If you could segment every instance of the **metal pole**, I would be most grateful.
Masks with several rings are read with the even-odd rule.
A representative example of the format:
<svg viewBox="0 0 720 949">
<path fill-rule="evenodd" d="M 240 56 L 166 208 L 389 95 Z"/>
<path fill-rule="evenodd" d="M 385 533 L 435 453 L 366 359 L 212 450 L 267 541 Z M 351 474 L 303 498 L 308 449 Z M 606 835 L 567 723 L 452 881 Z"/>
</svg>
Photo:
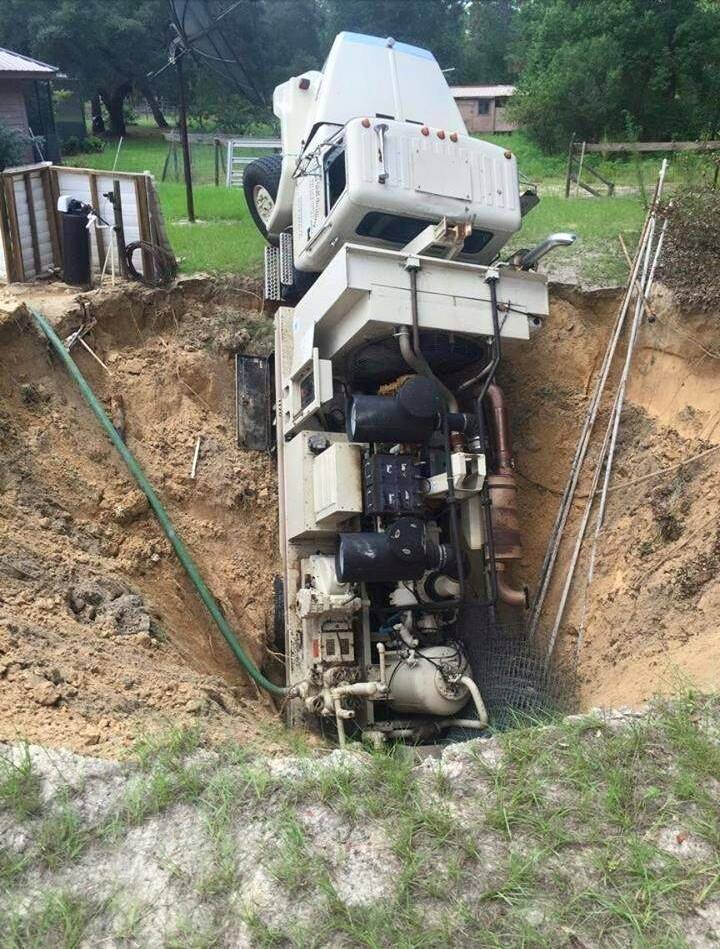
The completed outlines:
<svg viewBox="0 0 720 949">
<path fill-rule="evenodd" d="M 190 151 L 187 126 L 186 94 L 182 66 L 182 52 L 175 59 L 178 89 L 178 122 L 183 151 L 184 163 L 184 172 L 186 191 L 187 213 L 189 222 L 194 223 L 195 219 Z"/>
<path fill-rule="evenodd" d="M 662 181 L 658 176 L 651 208 L 647 213 L 636 252 L 633 266 L 611 338 L 608 344 L 592 397 L 588 407 L 571 466 L 569 476 L 552 530 L 541 571 L 538 588 L 528 624 L 528 638 L 532 639 L 536 633 L 566 524 L 570 511 L 609 372 L 623 327 L 641 265 L 655 205 L 660 196 Z"/>
</svg>

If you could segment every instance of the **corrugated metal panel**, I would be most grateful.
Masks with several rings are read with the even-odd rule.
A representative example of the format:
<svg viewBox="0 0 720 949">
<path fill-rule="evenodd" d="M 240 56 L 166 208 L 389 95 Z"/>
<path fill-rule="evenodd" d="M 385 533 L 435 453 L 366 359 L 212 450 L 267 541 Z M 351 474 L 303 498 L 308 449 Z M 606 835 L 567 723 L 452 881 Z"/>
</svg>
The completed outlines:
<svg viewBox="0 0 720 949">
<path fill-rule="evenodd" d="M 22 73 L 27 74 L 29 78 L 44 76 L 50 76 L 54 74 L 58 71 L 56 67 L 0 47 L 0 73 L 4 72 L 11 73 Z"/>
<path fill-rule="evenodd" d="M 512 85 L 479 85 L 475 86 L 451 86 L 450 90 L 454 98 L 463 98 L 467 97 L 474 98 L 482 98 L 511 97 L 515 92 L 516 87 Z"/>
</svg>

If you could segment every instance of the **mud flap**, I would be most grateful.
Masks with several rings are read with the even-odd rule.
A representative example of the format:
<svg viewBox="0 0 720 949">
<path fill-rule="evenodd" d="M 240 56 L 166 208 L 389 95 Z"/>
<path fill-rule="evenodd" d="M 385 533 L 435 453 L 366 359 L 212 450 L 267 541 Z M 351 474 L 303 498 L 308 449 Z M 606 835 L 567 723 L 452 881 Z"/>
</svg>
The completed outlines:
<svg viewBox="0 0 720 949">
<path fill-rule="evenodd" d="M 273 401 L 273 356 L 254 356 L 237 353 L 235 358 L 236 404 L 236 426 L 238 446 L 243 449 L 271 452 L 275 447 Z"/>
</svg>

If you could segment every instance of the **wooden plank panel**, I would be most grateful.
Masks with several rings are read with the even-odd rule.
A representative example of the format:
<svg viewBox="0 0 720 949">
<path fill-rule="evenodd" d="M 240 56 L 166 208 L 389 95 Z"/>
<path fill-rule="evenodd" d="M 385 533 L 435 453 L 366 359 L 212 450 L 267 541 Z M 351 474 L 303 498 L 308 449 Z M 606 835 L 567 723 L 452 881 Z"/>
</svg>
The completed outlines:
<svg viewBox="0 0 720 949">
<path fill-rule="evenodd" d="M 3 271 L 0 275 L 9 282 L 14 281 L 14 263 L 12 253 L 12 243 L 10 222 L 5 190 L 0 182 L 0 228 L 2 232 L 2 241 Z"/>
<path fill-rule="evenodd" d="M 14 276 L 10 279 L 23 282 L 26 278 L 25 270 L 21 251 L 20 230 L 18 219 L 13 178 L 9 176 L 3 175 L 3 185 L 10 227 L 10 239 L 13 264 L 12 271 Z"/>
<path fill-rule="evenodd" d="M 150 224 L 145 175 L 135 180 L 140 238 L 143 242 L 152 243 L 152 238 Z M 144 248 L 142 249 L 143 275 L 147 280 L 152 280 L 154 272 L 153 258 L 149 252 Z"/>
<path fill-rule="evenodd" d="M 40 179 L 43 191 L 45 202 L 48 226 L 52 248 L 53 262 L 54 267 L 62 267 L 62 255 L 60 245 L 58 222 L 56 208 L 56 200 L 54 200 L 52 185 L 51 181 L 52 173 L 49 167 L 45 167 L 40 172 Z"/>
<path fill-rule="evenodd" d="M 23 179 L 28 209 L 29 223 L 29 227 L 31 239 L 35 275 L 40 276 L 42 267 L 38 237 L 37 220 L 35 212 L 35 207 L 30 173 L 23 173 Z"/>
<path fill-rule="evenodd" d="M 71 166 L 66 166 L 53 166 L 53 170 L 68 174 L 87 176 L 90 172 L 98 173 L 97 169 L 89 169 Z M 130 180 L 137 179 L 138 176 L 142 176 L 142 173 L 132 172 L 112 172 L 112 177 Z M 110 172 L 105 173 L 110 174 Z"/>
</svg>

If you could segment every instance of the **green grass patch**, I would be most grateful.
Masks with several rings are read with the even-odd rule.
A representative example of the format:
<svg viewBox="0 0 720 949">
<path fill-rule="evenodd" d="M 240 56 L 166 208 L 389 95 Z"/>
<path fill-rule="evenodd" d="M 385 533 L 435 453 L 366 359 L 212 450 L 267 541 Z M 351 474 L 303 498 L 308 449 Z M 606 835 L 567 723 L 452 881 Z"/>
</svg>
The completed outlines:
<svg viewBox="0 0 720 949">
<path fill-rule="evenodd" d="M 87 925 L 98 908 L 75 893 L 61 891 L 48 891 L 35 900 L 27 911 L 9 911 L 4 920 L 0 918 L 0 946 L 4 949 L 47 949 L 52 946 L 61 949 L 76 949 L 82 944 Z"/>
<path fill-rule="evenodd" d="M 35 854 L 40 863 L 52 871 L 68 863 L 76 860 L 83 854 L 91 839 L 91 831 L 84 825 L 80 816 L 66 798 L 44 818 L 37 829 L 35 839 Z"/>
<path fill-rule="evenodd" d="M 578 239 L 572 247 L 556 249 L 547 259 L 554 270 L 575 273 L 583 285 L 621 285 L 625 282 L 629 269 L 623 254 L 619 239 L 621 234 L 632 256 L 640 234 L 645 214 L 642 202 L 636 197 L 589 200 L 578 198 L 565 199 L 557 196 L 541 196 L 540 204 L 524 218 L 521 230 L 502 251 L 503 258 L 521 248 L 530 248 L 554 231 L 569 231 L 575 233 Z"/>
<path fill-rule="evenodd" d="M 0 810 L 10 811 L 17 819 L 23 820 L 38 815 L 42 809 L 42 780 L 34 769 L 28 747 L 24 745 L 21 749 L 19 761 L 15 762 L 9 754 L 0 756 Z"/>
</svg>

